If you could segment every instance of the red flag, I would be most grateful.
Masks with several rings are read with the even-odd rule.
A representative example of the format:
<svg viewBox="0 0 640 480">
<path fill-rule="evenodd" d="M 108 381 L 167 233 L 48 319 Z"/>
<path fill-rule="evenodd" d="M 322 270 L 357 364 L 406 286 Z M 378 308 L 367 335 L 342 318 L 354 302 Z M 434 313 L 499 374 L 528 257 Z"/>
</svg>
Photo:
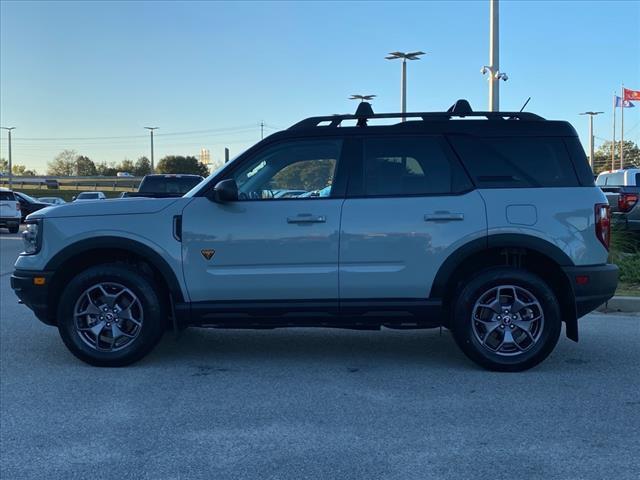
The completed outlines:
<svg viewBox="0 0 640 480">
<path fill-rule="evenodd" d="M 625 88 L 623 88 L 623 100 L 626 101 L 630 101 L 635 100 L 640 101 L 640 91 L 638 90 L 633 90 Z"/>
</svg>

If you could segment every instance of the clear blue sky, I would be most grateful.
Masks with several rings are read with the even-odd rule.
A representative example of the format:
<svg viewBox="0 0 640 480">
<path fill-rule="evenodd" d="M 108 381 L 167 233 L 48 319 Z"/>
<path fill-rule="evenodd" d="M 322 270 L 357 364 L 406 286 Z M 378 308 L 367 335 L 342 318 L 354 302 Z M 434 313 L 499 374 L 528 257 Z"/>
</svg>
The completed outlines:
<svg viewBox="0 0 640 480">
<path fill-rule="evenodd" d="M 98 161 L 114 161 L 148 155 L 148 137 L 142 126 L 157 125 L 156 158 L 169 154 L 197 154 L 202 146 L 210 149 L 213 158 L 220 158 L 225 144 L 236 154 L 260 139 L 259 121 L 280 129 L 306 116 L 353 111 L 355 104 L 346 99 L 352 93 L 376 94 L 375 111 L 398 111 L 400 63 L 383 60 L 386 53 L 395 50 L 424 50 L 430 54 L 409 65 L 408 110 L 442 110 L 459 98 L 468 98 L 475 109 L 486 109 L 488 88 L 479 68 L 488 62 L 488 0 L 465 2 L 296 2 L 41 2 L 0 2 L 0 121 L 3 126 L 14 126 L 13 161 L 44 172 L 48 160 L 67 147 Z M 606 113 L 596 119 L 597 144 L 611 136 L 612 94 L 622 84 L 640 90 L 640 2 L 588 1 L 501 1 L 501 68 L 511 78 L 501 85 L 501 110 L 519 109 L 528 96 L 533 97 L 527 109 L 549 118 L 571 120 L 586 142 L 587 122 L 578 112 L 599 109 Z M 625 111 L 626 137 L 640 141 L 640 105 Z M 1 133 L 0 156 L 7 157 L 6 132 Z M 98 140 L 93 137 L 131 137 Z"/>
</svg>

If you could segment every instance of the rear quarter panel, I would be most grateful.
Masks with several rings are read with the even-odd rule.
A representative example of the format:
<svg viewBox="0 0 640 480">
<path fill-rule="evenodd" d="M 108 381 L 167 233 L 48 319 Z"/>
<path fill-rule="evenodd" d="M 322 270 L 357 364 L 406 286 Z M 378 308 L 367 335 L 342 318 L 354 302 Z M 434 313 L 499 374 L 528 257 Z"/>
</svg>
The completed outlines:
<svg viewBox="0 0 640 480">
<path fill-rule="evenodd" d="M 488 235 L 501 234 L 521 234 L 535 236 L 560 248 L 571 258 L 575 265 L 599 265 L 607 262 L 608 252 L 595 235 L 595 222 L 594 205 L 598 203 L 607 203 L 607 198 L 598 187 L 576 187 L 574 188 L 530 188 L 508 189 L 484 189 L 478 190 L 486 203 L 487 213 Z"/>
</svg>

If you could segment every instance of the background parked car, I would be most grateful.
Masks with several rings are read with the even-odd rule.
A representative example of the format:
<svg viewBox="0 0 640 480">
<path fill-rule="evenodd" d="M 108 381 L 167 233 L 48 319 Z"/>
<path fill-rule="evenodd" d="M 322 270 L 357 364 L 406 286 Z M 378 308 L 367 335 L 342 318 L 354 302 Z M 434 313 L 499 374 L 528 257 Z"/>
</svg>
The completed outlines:
<svg viewBox="0 0 640 480">
<path fill-rule="evenodd" d="M 20 204 L 21 212 L 21 222 L 25 221 L 26 216 L 34 212 L 50 206 L 52 205 L 40 201 L 28 195 L 21 192 L 14 192 L 14 193 Z"/>
<path fill-rule="evenodd" d="M 117 172 L 117 177 L 134 177 L 134 175 L 128 172 Z"/>
<path fill-rule="evenodd" d="M 202 176 L 189 174 L 154 174 L 150 175 L 146 175 L 141 182 L 137 192 L 125 192 L 123 197 L 145 197 L 156 198 L 181 197 L 204 179 Z"/>
<path fill-rule="evenodd" d="M 82 192 L 76 196 L 73 197 L 73 201 L 78 201 L 99 200 L 105 200 L 106 196 L 103 192 L 99 191 L 92 191 L 90 192 Z"/>
<path fill-rule="evenodd" d="M 17 233 L 19 229 L 21 217 L 21 213 L 20 204 L 13 191 L 5 188 L 0 188 L 0 227 L 7 228 L 10 233 Z"/>
<path fill-rule="evenodd" d="M 640 233 L 640 168 L 636 167 L 629 168 L 612 171 L 603 172 L 597 176 L 596 185 L 600 187 L 607 197 L 613 215 L 612 216 L 613 225 L 617 227 Z"/>
<path fill-rule="evenodd" d="M 45 203 L 47 203 L 53 205 L 61 205 L 66 203 L 66 201 L 60 197 L 40 197 L 39 196 L 38 201 Z"/>
</svg>

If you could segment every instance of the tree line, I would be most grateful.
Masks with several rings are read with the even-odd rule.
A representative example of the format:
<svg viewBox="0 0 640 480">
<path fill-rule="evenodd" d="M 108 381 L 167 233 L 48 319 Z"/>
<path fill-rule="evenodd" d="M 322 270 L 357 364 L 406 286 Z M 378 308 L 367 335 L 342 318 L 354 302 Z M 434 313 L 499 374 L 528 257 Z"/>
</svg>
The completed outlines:
<svg viewBox="0 0 640 480">
<path fill-rule="evenodd" d="M 52 176 L 116 176 L 118 172 L 125 172 L 137 176 L 143 176 L 151 173 L 151 162 L 145 155 L 134 161 L 126 159 L 118 163 L 114 162 L 95 162 L 85 155 L 80 155 L 74 150 L 64 150 L 48 163 L 46 174 Z M 175 174 L 193 174 L 205 176 L 209 174 L 208 167 L 200 162 L 195 156 L 168 155 L 160 159 L 155 166 L 156 173 Z M 12 164 L 12 174 L 20 176 L 35 176 L 39 174 L 34 170 L 28 169 L 23 165 Z M 8 172 L 8 161 L 0 157 L 0 172 L 4 173 Z"/>
<path fill-rule="evenodd" d="M 119 163 L 95 162 L 86 156 L 77 154 L 75 150 L 64 150 L 48 163 L 47 174 L 54 176 L 115 176 L 120 172 L 125 172 L 137 176 L 143 176 L 151 173 L 151 162 L 145 155 L 134 161 L 125 159 Z M 166 173 L 171 174 L 175 173 L 208 175 L 208 166 L 201 164 L 195 156 L 178 156 L 170 155 L 162 158 L 155 166 L 156 173 Z"/>
</svg>

